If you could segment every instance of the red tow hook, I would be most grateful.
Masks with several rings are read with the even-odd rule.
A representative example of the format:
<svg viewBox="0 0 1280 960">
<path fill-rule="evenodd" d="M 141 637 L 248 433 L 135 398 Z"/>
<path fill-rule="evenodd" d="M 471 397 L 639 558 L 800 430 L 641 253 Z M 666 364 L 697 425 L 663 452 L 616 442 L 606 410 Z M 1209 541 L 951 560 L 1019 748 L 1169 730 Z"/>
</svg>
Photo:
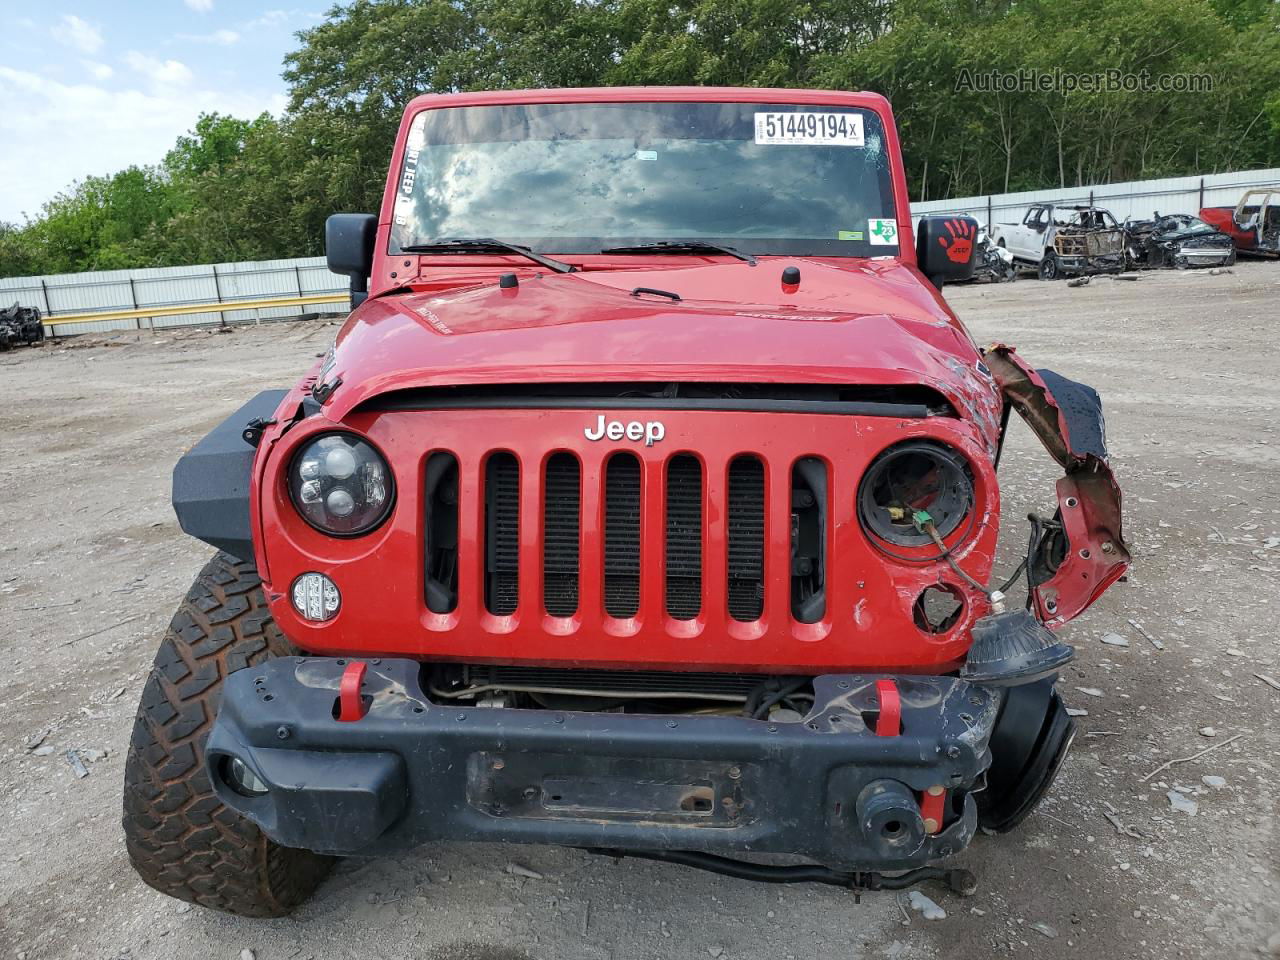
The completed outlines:
<svg viewBox="0 0 1280 960">
<path fill-rule="evenodd" d="M 896 685 L 896 681 L 890 678 L 876 680 L 876 689 L 879 701 L 879 713 L 875 730 L 876 736 L 889 737 L 900 735 L 901 727 L 901 707 L 899 691 Z"/>
<path fill-rule="evenodd" d="M 947 790 L 940 785 L 936 785 L 923 792 L 920 801 L 920 810 L 926 834 L 935 834 L 939 832 L 943 824 L 945 814 Z"/>
<path fill-rule="evenodd" d="M 351 661 L 346 666 L 341 678 L 339 692 L 339 722 L 357 722 L 367 713 L 361 691 L 368 664 L 362 661 Z"/>
</svg>

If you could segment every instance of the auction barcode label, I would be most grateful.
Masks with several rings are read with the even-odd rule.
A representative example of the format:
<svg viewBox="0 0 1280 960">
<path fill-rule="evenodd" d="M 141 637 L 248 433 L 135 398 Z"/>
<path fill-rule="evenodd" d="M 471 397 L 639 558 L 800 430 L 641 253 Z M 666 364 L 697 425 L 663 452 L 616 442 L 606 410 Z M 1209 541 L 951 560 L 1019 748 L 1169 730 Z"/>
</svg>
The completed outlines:
<svg viewBox="0 0 1280 960">
<path fill-rule="evenodd" d="M 807 112 L 759 112 L 754 114 L 755 132 L 755 143 L 763 145 L 823 145 L 864 147 L 863 117 L 856 113 Z"/>
</svg>

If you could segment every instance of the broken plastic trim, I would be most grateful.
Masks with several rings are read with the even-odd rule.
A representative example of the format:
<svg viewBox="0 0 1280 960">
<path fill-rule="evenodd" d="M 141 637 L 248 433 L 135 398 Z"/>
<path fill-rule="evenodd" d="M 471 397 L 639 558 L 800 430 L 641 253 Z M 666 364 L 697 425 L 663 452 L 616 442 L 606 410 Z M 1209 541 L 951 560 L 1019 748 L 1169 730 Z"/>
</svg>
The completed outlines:
<svg viewBox="0 0 1280 960">
<path fill-rule="evenodd" d="M 1095 390 L 1048 371 L 1037 371 L 1026 365 L 1011 346 L 996 343 L 985 351 L 984 360 L 1007 401 L 1029 425 L 1051 455 L 1063 467 L 1065 476 L 1056 483 L 1059 509 L 1068 545 L 1061 562 L 1049 578 L 1031 588 L 1037 617 L 1048 626 L 1058 626 L 1080 614 L 1126 571 L 1131 558 L 1122 536 L 1121 493 L 1106 457 L 1105 430 L 1100 401 Z"/>
</svg>

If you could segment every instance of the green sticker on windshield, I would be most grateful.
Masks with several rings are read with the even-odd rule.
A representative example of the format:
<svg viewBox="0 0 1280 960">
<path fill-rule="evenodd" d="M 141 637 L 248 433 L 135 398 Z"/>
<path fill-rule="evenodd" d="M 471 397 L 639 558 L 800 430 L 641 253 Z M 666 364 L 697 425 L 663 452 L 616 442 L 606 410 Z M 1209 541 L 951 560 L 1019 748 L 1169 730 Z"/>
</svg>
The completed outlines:
<svg viewBox="0 0 1280 960">
<path fill-rule="evenodd" d="M 837 239 L 843 241 L 862 241 L 866 238 L 863 231 L 840 230 L 837 234 Z"/>
<path fill-rule="evenodd" d="M 896 221 L 891 219 L 868 218 L 868 229 L 871 245 L 893 245 L 897 244 L 898 230 Z"/>
</svg>

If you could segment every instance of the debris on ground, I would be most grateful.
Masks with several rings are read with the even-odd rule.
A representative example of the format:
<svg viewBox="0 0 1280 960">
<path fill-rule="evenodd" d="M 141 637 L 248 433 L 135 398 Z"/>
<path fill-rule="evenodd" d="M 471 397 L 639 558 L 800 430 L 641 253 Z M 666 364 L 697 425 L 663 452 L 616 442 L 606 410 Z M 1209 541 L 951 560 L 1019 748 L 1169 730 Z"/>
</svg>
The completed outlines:
<svg viewBox="0 0 1280 960">
<path fill-rule="evenodd" d="M 46 727 L 27 737 L 24 743 L 24 748 L 27 752 L 31 752 L 37 749 L 53 732 L 51 727 Z"/>
<path fill-rule="evenodd" d="M 1068 281 L 1066 286 L 1071 287 L 1080 287 L 1088 285 L 1092 281 L 1092 276 L 1085 275 Z"/>
<path fill-rule="evenodd" d="M 1104 697 L 1105 695 L 1103 691 L 1097 688 L 1087 687 L 1076 687 L 1075 689 L 1079 692 L 1088 696 L 1098 698 Z"/>
<path fill-rule="evenodd" d="M 1244 734 L 1237 734 L 1227 739 L 1219 741 L 1188 757 L 1176 758 L 1165 762 L 1140 779 L 1140 782 L 1147 782 L 1158 773 L 1176 764 L 1194 761 L 1207 753 L 1241 739 Z"/>
<path fill-rule="evenodd" d="M 1185 813 L 1190 816 L 1196 816 L 1198 812 L 1198 806 L 1196 802 L 1189 797 L 1177 790 L 1169 790 L 1166 794 L 1172 809 L 1179 812 Z"/>
<path fill-rule="evenodd" d="M 544 880 L 544 875 L 534 870 L 516 863 L 512 862 L 506 865 L 505 872 L 513 876 L 535 880 Z"/>
<path fill-rule="evenodd" d="M 1117 833 L 1135 839 L 1146 839 L 1145 835 L 1135 827 L 1125 824 L 1121 819 L 1117 813 L 1111 812 L 1104 813 L 1104 817 L 1109 821 L 1116 830 Z"/>
<path fill-rule="evenodd" d="M 1101 643 L 1119 647 L 1128 647 L 1129 643 L 1128 639 L 1122 635 L 1115 633 L 1108 633 L 1101 637 Z"/>
<path fill-rule="evenodd" d="M 1211 726 L 1206 726 L 1199 728 L 1198 733 L 1202 736 L 1208 738 L 1212 738 L 1217 736 L 1217 729 Z"/>
<path fill-rule="evenodd" d="M 1280 681 L 1277 680 L 1267 675 L 1259 673 L 1252 674 L 1258 679 L 1277 690 L 1280 690 Z"/>
<path fill-rule="evenodd" d="M 1223 789 L 1227 783 L 1224 777 L 1213 775 L 1206 775 L 1201 778 L 1204 785 L 1212 789 L 1217 790 Z"/>
<path fill-rule="evenodd" d="M 74 773 L 77 778 L 82 779 L 89 776 L 89 770 L 85 765 L 79 754 L 75 749 L 66 751 L 66 758 Z"/>
<path fill-rule="evenodd" d="M 947 915 L 945 910 L 930 898 L 917 890 L 911 890 L 908 895 L 908 903 L 911 909 L 921 913 L 924 919 L 932 921 L 945 919 Z"/>
<path fill-rule="evenodd" d="M 1127 622 L 1155 647 L 1158 650 L 1163 651 L 1165 647 L 1164 643 L 1153 636 L 1139 623 L 1132 618 L 1128 618 Z"/>
<path fill-rule="evenodd" d="M 1084 717 L 1089 716 L 1089 712 L 1087 709 L 1074 707 L 1065 707 L 1068 716 L 1073 717 Z"/>
<path fill-rule="evenodd" d="M 1048 939 L 1056 939 L 1058 935 L 1057 930 L 1051 926 L 1042 922 L 1030 923 L 1030 928 Z"/>
</svg>

